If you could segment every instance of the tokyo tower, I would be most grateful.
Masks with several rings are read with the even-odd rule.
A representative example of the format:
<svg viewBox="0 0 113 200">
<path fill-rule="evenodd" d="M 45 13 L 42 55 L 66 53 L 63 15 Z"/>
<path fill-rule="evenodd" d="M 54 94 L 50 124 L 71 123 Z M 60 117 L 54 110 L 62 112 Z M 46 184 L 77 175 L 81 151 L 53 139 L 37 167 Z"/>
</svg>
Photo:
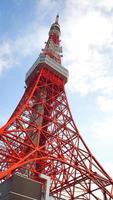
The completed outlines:
<svg viewBox="0 0 113 200">
<path fill-rule="evenodd" d="M 93 155 L 80 134 L 72 117 L 69 106 L 64 87 L 68 79 L 68 70 L 62 66 L 61 60 L 62 54 L 62 49 L 60 45 L 60 33 L 59 17 L 57 14 L 55 22 L 51 26 L 49 32 L 49 36 L 44 48 L 36 61 L 27 73 L 25 81 L 26 85 L 25 93 L 8 121 L 4 126 L 0 128 L 0 176 L 1 184 L 8 180 L 15 174 L 20 174 L 29 178 L 35 181 L 42 181 L 42 185 L 44 184 L 41 178 L 41 174 L 45 175 L 50 178 L 51 182 L 49 191 L 49 195 L 56 200 L 109 200 L 113 199 L 113 181 Z"/>
</svg>

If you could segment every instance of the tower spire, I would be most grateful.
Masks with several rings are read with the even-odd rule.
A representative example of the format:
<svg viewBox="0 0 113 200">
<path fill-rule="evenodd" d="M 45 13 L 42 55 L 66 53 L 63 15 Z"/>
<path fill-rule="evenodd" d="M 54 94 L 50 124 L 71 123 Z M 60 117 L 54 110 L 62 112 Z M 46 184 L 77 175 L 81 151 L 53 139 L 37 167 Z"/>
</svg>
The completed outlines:
<svg viewBox="0 0 113 200">
<path fill-rule="evenodd" d="M 56 17 L 55 23 L 59 23 L 59 14 L 57 14 Z"/>
<path fill-rule="evenodd" d="M 60 45 L 60 34 L 61 34 L 60 30 L 59 19 L 59 15 L 57 14 L 55 21 L 51 26 L 49 32 L 49 37 L 47 41 L 44 49 L 43 50 L 43 54 L 48 56 L 51 59 L 57 63 L 61 64 L 61 57 L 62 49 Z"/>
</svg>

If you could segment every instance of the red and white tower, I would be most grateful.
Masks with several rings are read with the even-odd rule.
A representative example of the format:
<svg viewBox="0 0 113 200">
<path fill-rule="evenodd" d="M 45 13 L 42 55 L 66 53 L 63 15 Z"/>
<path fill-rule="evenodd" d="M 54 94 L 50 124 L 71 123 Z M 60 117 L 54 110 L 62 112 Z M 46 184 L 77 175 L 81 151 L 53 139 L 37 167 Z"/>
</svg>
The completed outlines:
<svg viewBox="0 0 113 200">
<path fill-rule="evenodd" d="M 64 87 L 68 79 L 68 70 L 63 67 L 61 62 L 62 50 L 60 43 L 60 27 L 57 16 L 55 21 L 52 25 L 49 32 L 49 37 L 44 48 L 36 61 L 26 75 L 26 90 L 16 109 L 8 121 L 0 130 L 0 177 L 1 181 L 8 179 L 9 177 L 18 172 L 27 176 L 34 180 L 40 180 L 40 174 L 45 174 L 51 178 L 50 195 L 52 196 L 57 200 L 109 200 L 113 199 L 113 181 L 93 155 L 83 140 L 73 120 L 69 107 Z"/>
</svg>

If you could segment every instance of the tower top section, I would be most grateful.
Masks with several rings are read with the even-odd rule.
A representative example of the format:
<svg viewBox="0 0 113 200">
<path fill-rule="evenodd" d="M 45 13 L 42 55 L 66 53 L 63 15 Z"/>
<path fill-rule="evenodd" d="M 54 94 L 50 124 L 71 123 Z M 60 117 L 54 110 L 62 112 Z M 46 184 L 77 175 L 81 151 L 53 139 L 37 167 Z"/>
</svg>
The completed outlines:
<svg viewBox="0 0 113 200">
<path fill-rule="evenodd" d="M 61 64 L 62 49 L 60 45 L 60 36 L 61 34 L 59 22 L 59 15 L 57 15 L 55 21 L 51 26 L 49 32 L 49 36 L 48 41 L 47 41 L 44 49 L 42 49 L 42 54 L 46 55 L 52 59 L 57 63 Z"/>
<path fill-rule="evenodd" d="M 58 24 L 59 20 L 59 14 L 57 14 L 55 22 L 56 23 Z"/>
<path fill-rule="evenodd" d="M 25 81 L 27 85 L 28 85 L 30 81 L 34 78 L 40 69 L 40 68 L 45 67 L 57 74 L 63 79 L 66 84 L 68 77 L 68 70 L 63 67 L 61 63 L 62 51 L 62 47 L 60 45 L 60 36 L 61 34 L 59 22 L 59 15 L 57 15 L 55 21 L 51 26 L 49 32 L 49 36 L 47 42 L 45 42 L 45 46 L 42 50 L 42 51 L 39 56 L 35 63 L 33 65 L 27 73 L 26 75 L 26 79 Z"/>
<path fill-rule="evenodd" d="M 55 21 L 52 25 L 49 32 L 49 36 L 54 35 L 56 35 L 58 40 L 59 40 L 60 43 L 59 36 L 60 37 L 61 32 L 60 31 L 59 19 L 59 15 L 57 14 Z M 58 43 L 58 44 L 59 44 L 59 43 Z"/>
</svg>

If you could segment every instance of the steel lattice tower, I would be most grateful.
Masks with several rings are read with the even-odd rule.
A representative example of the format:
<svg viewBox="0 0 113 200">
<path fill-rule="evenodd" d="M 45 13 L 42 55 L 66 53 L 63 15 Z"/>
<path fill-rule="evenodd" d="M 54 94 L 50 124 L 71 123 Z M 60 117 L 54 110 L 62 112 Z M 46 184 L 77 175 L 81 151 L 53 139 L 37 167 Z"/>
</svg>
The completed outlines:
<svg viewBox="0 0 113 200">
<path fill-rule="evenodd" d="M 55 21 L 50 28 L 48 41 L 46 42 L 45 47 L 32 67 L 28 72 L 26 76 L 26 87 L 25 92 L 16 109 L 8 121 L 0 130 L 0 180 L 2 181 L 8 179 L 13 174 L 17 172 L 25 174 L 35 180 L 40 179 L 40 173 L 50 176 L 51 180 L 50 194 L 56 199 L 73 200 L 109 200 L 113 199 L 113 181 L 98 162 L 89 149 L 83 140 L 73 120 L 69 107 L 65 91 L 64 86 L 68 79 L 68 72 L 61 64 L 61 57 L 62 49 L 60 45 L 60 27 L 57 16 Z"/>
</svg>

